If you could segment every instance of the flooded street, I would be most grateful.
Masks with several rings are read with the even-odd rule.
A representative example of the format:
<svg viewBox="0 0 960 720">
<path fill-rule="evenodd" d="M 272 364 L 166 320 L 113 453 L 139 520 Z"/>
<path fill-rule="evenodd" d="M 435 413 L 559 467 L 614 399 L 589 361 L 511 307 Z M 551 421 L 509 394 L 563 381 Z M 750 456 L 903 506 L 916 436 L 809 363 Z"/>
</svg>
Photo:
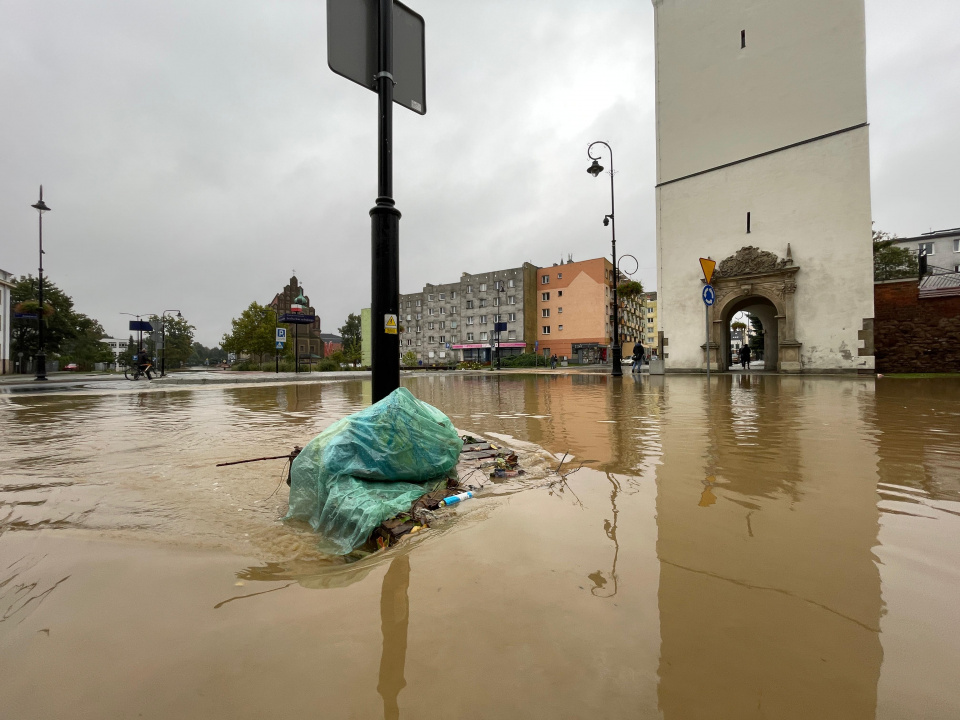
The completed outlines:
<svg viewBox="0 0 960 720">
<path fill-rule="evenodd" d="M 4 718 L 259 718 L 280 716 L 330 718 L 954 718 L 960 716 L 960 441 L 960 381 L 723 375 L 707 386 L 698 376 L 641 377 L 559 373 L 414 377 L 404 386 L 448 414 L 459 429 L 516 443 L 533 463 L 528 481 L 480 495 L 435 529 L 353 563 L 317 552 L 313 535 L 282 523 L 287 494 L 281 460 L 218 468 L 216 462 L 283 454 L 370 401 L 369 381 L 128 391 L 107 389 L 0 396 L 0 689 Z M 546 483 L 565 453 L 566 484 Z"/>
</svg>

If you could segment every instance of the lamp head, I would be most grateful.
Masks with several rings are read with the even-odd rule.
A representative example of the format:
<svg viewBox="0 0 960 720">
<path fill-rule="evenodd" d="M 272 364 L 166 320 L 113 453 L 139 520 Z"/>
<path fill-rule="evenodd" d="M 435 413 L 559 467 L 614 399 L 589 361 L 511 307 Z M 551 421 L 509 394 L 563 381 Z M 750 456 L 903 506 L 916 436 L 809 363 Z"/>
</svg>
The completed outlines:
<svg viewBox="0 0 960 720">
<path fill-rule="evenodd" d="M 596 177 L 602 172 L 604 168 L 599 164 L 597 160 L 593 160 L 592 164 L 587 170 L 588 173 L 595 177 Z"/>
<path fill-rule="evenodd" d="M 178 318 L 182 318 L 182 315 L 180 311 L 179 312 L 178 310 L 177 315 Z"/>
<path fill-rule="evenodd" d="M 38 210 L 41 215 L 45 212 L 49 211 L 50 209 L 43 200 L 43 195 L 42 184 L 40 187 L 40 195 L 39 199 L 37 203 L 30 206 Z"/>
<path fill-rule="evenodd" d="M 605 216 L 603 220 L 603 224 L 606 228 L 607 225 L 608 227 L 610 222 L 610 218 L 609 216 Z"/>
</svg>

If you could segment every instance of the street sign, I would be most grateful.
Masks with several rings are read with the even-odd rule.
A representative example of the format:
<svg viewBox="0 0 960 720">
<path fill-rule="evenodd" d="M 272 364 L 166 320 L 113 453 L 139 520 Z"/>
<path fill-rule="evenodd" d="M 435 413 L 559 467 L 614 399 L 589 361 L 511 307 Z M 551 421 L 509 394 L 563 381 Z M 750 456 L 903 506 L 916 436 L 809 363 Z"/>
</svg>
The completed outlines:
<svg viewBox="0 0 960 720">
<path fill-rule="evenodd" d="M 17 319 L 38 320 L 39 315 L 34 313 L 26 313 L 14 312 L 14 318 Z"/>
<path fill-rule="evenodd" d="M 379 29 L 379 0 L 327 0 L 327 27 L 328 65 L 332 71 L 377 93 Z M 393 101 L 421 115 L 426 114 L 425 85 L 425 26 L 423 17 L 398 1 L 393 1 Z"/>
<path fill-rule="evenodd" d="M 280 316 L 279 321 L 284 323 L 301 324 L 313 324 L 316 319 L 316 315 L 311 315 L 299 313 L 286 313 Z"/>
<path fill-rule="evenodd" d="M 708 284 L 703 287 L 702 291 L 702 295 L 703 301 L 706 306 L 712 306 L 715 301 L 715 291 L 712 285 Z"/>
<path fill-rule="evenodd" d="M 151 323 L 147 321 L 129 321 L 129 331 L 146 332 L 153 332 L 153 327 Z"/>
<path fill-rule="evenodd" d="M 384 327 L 385 334 L 390 334 L 395 335 L 398 331 L 398 318 L 396 314 L 385 314 Z"/>
<path fill-rule="evenodd" d="M 705 280 L 708 285 L 711 283 L 712 277 L 716 266 L 716 262 L 707 258 L 700 258 L 699 260 Z"/>
<path fill-rule="evenodd" d="M 281 344 L 286 341 L 287 333 L 287 328 L 276 328 L 276 341 Z"/>
<path fill-rule="evenodd" d="M 279 350 L 284 348 L 284 342 L 278 341 L 276 343 L 276 349 L 278 349 Z"/>
<path fill-rule="evenodd" d="M 503 332 L 507 331 L 507 323 L 505 322 L 496 322 L 495 325 L 494 330 L 497 331 Z"/>
<path fill-rule="evenodd" d="M 449 349 L 451 348 L 451 344 L 449 343 L 445 343 L 445 349 Z"/>
</svg>

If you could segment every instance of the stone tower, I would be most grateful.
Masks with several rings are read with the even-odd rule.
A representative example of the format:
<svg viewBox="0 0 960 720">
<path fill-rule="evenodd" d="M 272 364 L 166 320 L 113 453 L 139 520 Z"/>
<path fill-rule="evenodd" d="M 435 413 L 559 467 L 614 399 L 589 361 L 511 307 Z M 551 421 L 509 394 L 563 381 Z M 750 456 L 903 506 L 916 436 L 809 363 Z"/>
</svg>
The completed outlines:
<svg viewBox="0 0 960 720">
<path fill-rule="evenodd" d="M 730 320 L 740 309 L 753 313 L 763 322 L 766 367 L 788 372 L 872 370 L 873 279 L 863 0 L 655 0 L 657 164 L 656 204 L 659 319 L 667 370 L 703 370 L 708 352 L 712 369 L 726 370 L 730 359 Z M 717 299 L 705 324 L 699 256 L 720 262 L 715 284 Z"/>
</svg>

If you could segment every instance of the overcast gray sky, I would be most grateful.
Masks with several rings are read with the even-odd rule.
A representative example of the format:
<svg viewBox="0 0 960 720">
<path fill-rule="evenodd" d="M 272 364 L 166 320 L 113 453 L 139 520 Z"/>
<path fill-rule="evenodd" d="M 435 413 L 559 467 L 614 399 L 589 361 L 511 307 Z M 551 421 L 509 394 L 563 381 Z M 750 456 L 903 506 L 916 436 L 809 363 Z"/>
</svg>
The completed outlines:
<svg viewBox="0 0 960 720">
<path fill-rule="evenodd" d="M 113 335 L 126 335 L 124 312 L 153 313 L 176 307 L 197 327 L 197 340 L 212 346 L 250 301 L 268 302 L 295 270 L 322 319 L 324 330 L 335 332 L 349 314 L 370 303 L 370 210 L 376 195 L 376 95 L 332 73 L 326 65 L 325 1 L 0 0 L 0 266 L 14 274 L 37 273 L 37 185 L 45 186 L 45 272 Z M 653 14 L 650 0 L 410 0 L 409 5 L 426 19 L 428 113 L 424 117 L 395 106 L 395 198 L 401 212 L 401 292 L 413 292 L 427 282 L 450 282 L 462 272 L 556 262 L 568 253 L 580 260 L 609 253 L 609 230 L 600 224 L 609 207 L 609 183 L 586 175 L 588 142 L 605 139 L 615 151 L 618 250 L 638 256 L 643 285 L 655 288 Z M 955 0 L 867 0 L 868 84 L 874 217 L 878 227 L 904 235 L 960 225 L 960 3 Z"/>
</svg>

